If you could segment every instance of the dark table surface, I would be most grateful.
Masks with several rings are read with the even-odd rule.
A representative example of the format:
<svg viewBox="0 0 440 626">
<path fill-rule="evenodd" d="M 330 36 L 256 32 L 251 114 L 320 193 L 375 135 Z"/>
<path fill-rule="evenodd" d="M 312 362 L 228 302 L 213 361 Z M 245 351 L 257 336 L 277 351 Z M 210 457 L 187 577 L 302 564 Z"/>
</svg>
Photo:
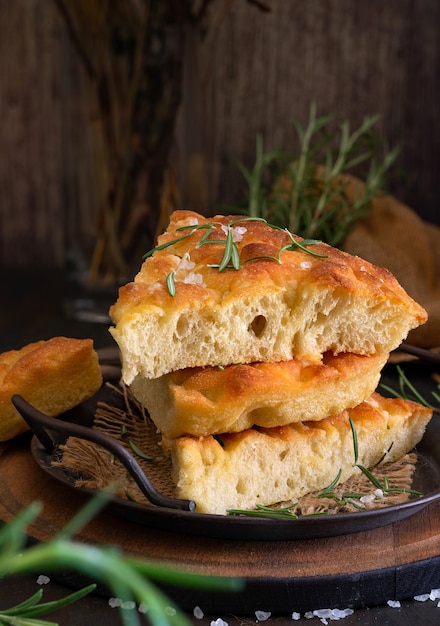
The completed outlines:
<svg viewBox="0 0 440 626">
<path fill-rule="evenodd" d="M 106 324 L 72 318 L 72 297 L 83 295 L 65 281 L 62 273 L 55 271 L 32 271 L 27 270 L 3 270 L 0 277 L 1 302 L 0 313 L 0 352 L 18 348 L 30 342 L 59 335 L 82 338 L 93 337 L 96 349 L 114 345 Z M 408 598 L 400 600 L 400 606 L 372 606 L 355 609 L 352 615 L 345 617 L 343 623 L 347 626 L 361 625 L 402 626 L 413 626 L 420 623 L 429 626 L 440 624 L 440 600 L 429 600 L 422 602 Z M 64 625 L 92 624 L 96 626 L 114 626 L 122 623 L 118 610 L 110 606 L 108 598 L 97 595 L 91 595 L 70 606 L 52 614 L 50 618 Z M 24 600 L 40 588 L 36 575 L 17 578 L 6 578 L 0 581 L 0 610 Z M 262 620 L 262 616 L 250 615 L 241 616 L 224 614 L 206 615 L 199 619 L 190 613 L 187 618 L 195 624 L 204 625 L 221 618 L 230 625 L 255 623 Z M 300 624 L 327 623 L 316 615 L 311 619 L 302 614 L 299 618 L 292 606 L 292 613 L 281 616 L 270 616 L 265 623 L 271 626 L 295 623 Z M 52 580 L 43 587 L 45 600 L 60 598 L 72 590 Z M 114 296 L 101 293 L 104 309 Z M 439 581 L 433 588 L 440 587 Z"/>
</svg>

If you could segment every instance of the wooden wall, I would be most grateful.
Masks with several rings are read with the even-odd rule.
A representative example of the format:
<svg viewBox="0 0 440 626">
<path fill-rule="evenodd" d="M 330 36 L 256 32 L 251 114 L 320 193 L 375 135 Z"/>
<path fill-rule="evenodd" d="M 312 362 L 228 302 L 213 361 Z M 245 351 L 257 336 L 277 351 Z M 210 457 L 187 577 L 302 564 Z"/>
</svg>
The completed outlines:
<svg viewBox="0 0 440 626">
<path fill-rule="evenodd" d="M 316 101 L 319 113 L 331 112 L 357 126 L 365 115 L 380 113 L 379 133 L 392 145 L 401 144 L 402 152 L 399 164 L 403 174 L 392 182 L 391 190 L 428 220 L 439 223 L 438 156 L 440 152 L 440 2 L 433 0 L 267 0 L 263 4 L 272 9 L 266 12 L 246 0 L 213 0 L 206 35 L 202 37 L 199 29 L 188 27 L 187 33 L 183 101 L 176 130 L 176 147 L 172 156 L 178 168 L 184 206 L 211 213 L 218 206 L 241 198 L 244 184 L 233 161 L 236 157 L 250 165 L 254 159 L 256 134 L 262 132 L 266 148 L 291 148 L 295 145 L 294 117 L 306 121 L 311 100 Z M 94 238 L 97 207 L 94 154 L 90 134 L 84 73 L 54 0 L 0 0 L 0 268 L 34 265 L 62 267 L 76 240 Z"/>
</svg>

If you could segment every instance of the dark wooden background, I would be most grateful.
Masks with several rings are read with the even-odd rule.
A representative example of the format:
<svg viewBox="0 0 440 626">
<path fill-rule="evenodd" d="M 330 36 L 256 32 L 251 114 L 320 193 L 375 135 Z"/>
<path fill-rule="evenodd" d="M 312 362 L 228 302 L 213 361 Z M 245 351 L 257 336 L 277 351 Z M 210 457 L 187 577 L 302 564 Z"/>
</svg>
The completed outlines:
<svg viewBox="0 0 440 626">
<path fill-rule="evenodd" d="M 402 149 L 399 165 L 400 176 L 391 182 L 391 191 L 426 219 L 439 224 L 440 82 L 440 2 L 433 0 L 268 0 L 259 4 L 270 8 L 269 12 L 246 0 L 213 0 L 204 38 L 198 29 L 187 26 L 182 104 L 177 122 L 175 145 L 171 157 L 176 163 L 183 206 L 210 213 L 218 206 L 241 198 L 245 188 L 233 160 L 238 159 L 250 165 L 254 159 L 256 134 L 262 132 L 267 149 L 295 147 L 294 117 L 306 122 L 311 100 L 317 102 L 319 114 L 334 112 L 341 121 L 348 118 L 355 127 L 365 115 L 381 114 L 378 130 L 391 146 L 399 144 Z M 0 267 L 63 266 L 80 230 L 93 238 L 97 211 L 96 164 L 89 121 L 84 71 L 54 0 L 0 0 Z"/>
</svg>

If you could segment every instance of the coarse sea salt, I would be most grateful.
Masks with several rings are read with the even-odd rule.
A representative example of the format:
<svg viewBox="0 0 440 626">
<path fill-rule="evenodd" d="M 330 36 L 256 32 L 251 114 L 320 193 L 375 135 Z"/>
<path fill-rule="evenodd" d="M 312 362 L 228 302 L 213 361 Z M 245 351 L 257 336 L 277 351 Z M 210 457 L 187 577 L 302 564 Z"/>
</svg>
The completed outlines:
<svg viewBox="0 0 440 626">
<path fill-rule="evenodd" d="M 401 606 L 401 605 L 400 601 L 392 600 L 388 600 L 386 604 L 392 608 L 400 608 Z"/>
<path fill-rule="evenodd" d="M 271 612 L 261 611 L 255 611 L 255 616 L 258 621 L 265 621 L 271 617 Z"/>
<path fill-rule="evenodd" d="M 196 619 L 201 619 L 204 617 L 204 613 L 203 612 L 199 606 L 195 606 L 197 607 L 194 607 L 193 614 Z"/>
<path fill-rule="evenodd" d="M 39 575 L 36 582 L 40 585 L 45 585 L 49 583 L 50 582 L 50 578 L 48 576 L 44 575 Z"/>
<path fill-rule="evenodd" d="M 233 242 L 237 243 L 241 242 L 243 236 L 247 231 L 246 227 L 240 226 L 234 226 L 236 227 L 232 227 L 232 238 Z M 223 234 L 228 235 L 229 229 L 229 227 L 225 225 L 221 225 L 221 230 L 225 233 Z"/>
<path fill-rule="evenodd" d="M 418 595 L 414 596 L 414 601 L 424 602 L 428 600 L 435 601 L 433 600 L 440 599 L 440 588 L 436 588 L 438 589 L 433 589 L 428 593 Z"/>
<path fill-rule="evenodd" d="M 126 600 L 128 601 L 123 601 L 120 606 L 122 610 L 132 610 L 136 608 L 136 604 L 135 602 L 131 600 Z"/>
<path fill-rule="evenodd" d="M 212 620 L 210 623 L 210 626 L 229 626 L 228 622 L 225 621 L 221 618 L 217 618 L 216 620 Z"/>
<path fill-rule="evenodd" d="M 293 612 L 291 616 L 291 619 L 295 621 L 299 621 L 297 620 L 301 619 L 301 614 L 297 612 Z"/>
<path fill-rule="evenodd" d="M 329 619 L 333 621 L 337 621 L 353 614 L 354 610 L 350 608 L 341 609 L 335 608 L 333 609 L 319 609 L 305 613 L 304 617 L 307 619 L 311 619 L 314 617 L 318 617 L 322 623 L 327 624 Z"/>
</svg>

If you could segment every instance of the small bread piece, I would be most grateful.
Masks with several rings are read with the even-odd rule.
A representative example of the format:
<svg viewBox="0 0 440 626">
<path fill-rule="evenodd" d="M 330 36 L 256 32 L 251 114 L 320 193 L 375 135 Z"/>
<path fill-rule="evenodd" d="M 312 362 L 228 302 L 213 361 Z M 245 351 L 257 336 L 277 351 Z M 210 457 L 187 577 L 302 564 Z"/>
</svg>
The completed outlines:
<svg viewBox="0 0 440 626">
<path fill-rule="evenodd" d="M 21 349 L 0 354 L 0 441 L 6 441 L 28 430 L 28 426 L 10 401 L 13 394 L 19 394 L 28 402 L 47 415 L 56 416 L 72 408 L 92 396 L 102 385 L 102 377 L 97 355 L 91 339 L 73 339 L 62 337 L 56 337 L 49 340 L 29 344 Z"/>
<path fill-rule="evenodd" d="M 153 422 L 166 437 L 173 438 L 184 435 L 203 436 L 228 432 L 239 432 L 255 425 L 270 428 L 300 421 L 320 420 L 357 405 L 370 396 L 377 386 L 381 371 L 387 360 L 387 354 L 367 356 L 325 353 L 322 363 L 313 364 L 299 359 L 275 363 L 236 364 L 222 368 L 210 367 L 179 370 L 155 379 L 145 379 L 138 375 L 130 386 L 131 393 L 146 407 Z"/>
<path fill-rule="evenodd" d="M 189 367 L 226 365 L 237 363 L 288 361 L 297 356 L 319 362 L 324 352 L 365 354 L 387 353 L 399 346 L 410 330 L 426 321 L 426 311 L 412 300 L 389 272 L 325 244 L 308 245 L 311 255 L 295 245 L 301 238 L 257 220 L 234 216 L 218 216 L 208 219 L 190 211 L 176 211 L 172 215 L 168 231 L 159 238 L 155 252 L 146 259 L 134 281 L 122 287 L 117 301 L 109 311 L 115 326 L 110 330 L 121 351 L 124 383 L 130 385 L 138 373 L 145 378 L 156 378 L 172 371 Z M 220 266 L 231 250 L 235 252 L 224 270 Z"/>
<path fill-rule="evenodd" d="M 271 429 L 252 429 L 239 433 L 221 435 L 221 442 L 212 436 L 203 438 L 181 437 L 170 442 L 177 497 L 196 501 L 196 512 L 226 515 L 228 509 L 254 509 L 256 504 L 267 505 L 290 500 L 327 487 L 341 471 L 340 483 L 361 470 L 355 467 L 353 435 L 348 418 L 353 419 L 358 439 L 358 463 L 370 469 L 382 460 L 391 462 L 401 458 L 419 442 L 432 415 L 432 411 L 413 402 L 400 399 L 387 399 L 374 392 L 370 399 L 351 409 L 319 422 L 300 423 Z"/>
</svg>

